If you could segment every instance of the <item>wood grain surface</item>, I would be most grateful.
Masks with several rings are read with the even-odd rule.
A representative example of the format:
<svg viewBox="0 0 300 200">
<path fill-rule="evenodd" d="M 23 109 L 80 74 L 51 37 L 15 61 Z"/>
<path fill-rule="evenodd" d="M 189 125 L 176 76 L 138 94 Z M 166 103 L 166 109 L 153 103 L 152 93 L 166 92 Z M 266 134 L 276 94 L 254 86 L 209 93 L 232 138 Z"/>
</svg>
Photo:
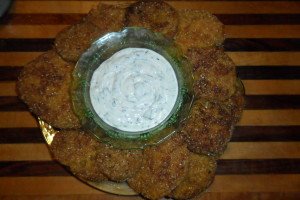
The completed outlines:
<svg viewBox="0 0 300 200">
<path fill-rule="evenodd" d="M 241 120 L 233 133 L 232 139 L 225 153 L 218 162 L 217 174 L 213 184 L 206 194 L 198 198 L 208 200 L 251 199 L 255 200 L 300 199 L 300 2 L 294 1 L 233 0 L 213 1 L 202 0 L 198 1 L 181 1 L 167 1 L 177 9 L 205 9 L 215 14 L 225 25 L 226 39 L 224 45 L 226 51 L 236 64 L 237 75 L 241 78 L 246 90 L 246 106 Z M 15 89 L 17 77 L 25 64 L 37 56 L 51 48 L 56 34 L 65 27 L 80 20 L 99 1 L 59 0 L 16 0 L 7 14 L 0 19 L 0 199 L 102 199 L 106 200 L 129 199 L 142 199 L 138 196 L 128 197 L 109 194 L 90 187 L 75 178 L 59 164 L 53 161 L 38 127 L 35 117 L 31 115 L 24 103 L 19 100 Z M 132 2 L 125 0 L 121 1 L 104 1 L 110 4 Z"/>
</svg>

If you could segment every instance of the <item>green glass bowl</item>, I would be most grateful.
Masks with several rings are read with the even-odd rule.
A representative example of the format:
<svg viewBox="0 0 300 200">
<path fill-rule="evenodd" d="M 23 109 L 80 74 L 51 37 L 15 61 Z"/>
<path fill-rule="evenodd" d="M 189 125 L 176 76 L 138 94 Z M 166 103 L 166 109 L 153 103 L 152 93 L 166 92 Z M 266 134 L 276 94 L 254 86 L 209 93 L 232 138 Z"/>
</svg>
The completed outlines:
<svg viewBox="0 0 300 200">
<path fill-rule="evenodd" d="M 191 66 L 184 57 L 172 40 L 167 39 L 162 35 L 158 33 L 154 33 L 147 29 L 136 27 L 128 27 L 119 32 L 112 32 L 105 35 L 93 43 L 89 49 L 81 56 L 75 67 L 73 74 L 73 80 L 71 94 L 74 109 L 80 120 L 84 129 L 95 136 L 101 141 L 122 149 L 143 148 L 148 145 L 154 145 L 161 142 L 175 133 L 179 125 L 188 115 L 193 99 L 193 94 L 192 90 L 193 80 Z M 145 48 L 150 49 L 163 56 L 171 65 L 176 75 L 178 86 L 178 94 L 175 105 L 167 118 L 155 127 L 144 131 L 134 132 L 123 131 L 111 126 L 103 121 L 97 114 L 92 105 L 90 97 L 90 84 L 93 73 L 99 66 L 103 62 L 109 58 L 115 53 L 125 48 Z"/>
</svg>

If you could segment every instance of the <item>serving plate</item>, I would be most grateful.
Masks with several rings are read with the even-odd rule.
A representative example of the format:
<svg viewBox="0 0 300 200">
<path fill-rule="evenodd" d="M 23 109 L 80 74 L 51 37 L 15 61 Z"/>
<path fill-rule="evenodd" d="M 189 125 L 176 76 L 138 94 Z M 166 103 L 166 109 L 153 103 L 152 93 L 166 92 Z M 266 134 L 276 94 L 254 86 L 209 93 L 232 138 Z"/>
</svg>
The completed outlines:
<svg viewBox="0 0 300 200">
<path fill-rule="evenodd" d="M 96 182 L 88 181 L 81 179 L 79 180 L 93 187 L 102 191 L 107 192 L 112 194 L 123 195 L 127 196 L 138 195 L 138 194 L 129 187 L 127 183 L 120 183 L 109 181 Z M 55 138 L 55 136 L 59 131 L 56 130 L 52 128 L 52 126 L 48 124 L 39 118 L 38 119 L 39 125 L 44 138 L 47 144 L 47 145 L 51 146 L 51 144 Z"/>
</svg>

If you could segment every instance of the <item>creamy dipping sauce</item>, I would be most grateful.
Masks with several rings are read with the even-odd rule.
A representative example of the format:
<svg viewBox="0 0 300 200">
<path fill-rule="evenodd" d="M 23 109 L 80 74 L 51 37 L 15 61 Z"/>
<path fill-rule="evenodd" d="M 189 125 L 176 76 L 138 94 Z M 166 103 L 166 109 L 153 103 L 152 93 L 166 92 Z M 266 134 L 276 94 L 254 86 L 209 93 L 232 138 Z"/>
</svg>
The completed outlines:
<svg viewBox="0 0 300 200">
<path fill-rule="evenodd" d="M 142 48 L 126 48 L 117 52 L 99 66 L 93 73 L 90 86 L 90 97 L 93 108 L 102 120 L 109 125 L 123 131 L 133 132 L 144 131 L 152 128 L 158 125 L 168 117 L 174 107 L 178 94 L 178 84 L 176 75 L 170 63 L 164 57 L 150 49 Z"/>
</svg>

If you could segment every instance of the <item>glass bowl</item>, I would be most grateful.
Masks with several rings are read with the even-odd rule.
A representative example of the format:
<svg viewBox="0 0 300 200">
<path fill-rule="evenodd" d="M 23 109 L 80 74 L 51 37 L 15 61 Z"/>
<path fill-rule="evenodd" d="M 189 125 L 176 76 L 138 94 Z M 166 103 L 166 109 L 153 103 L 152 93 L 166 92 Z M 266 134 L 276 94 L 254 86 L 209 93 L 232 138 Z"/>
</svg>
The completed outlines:
<svg viewBox="0 0 300 200">
<path fill-rule="evenodd" d="M 175 133 L 179 125 L 188 115 L 193 99 L 193 94 L 192 90 L 193 80 L 191 66 L 177 47 L 172 40 L 166 38 L 162 35 L 158 33 L 154 33 L 147 29 L 136 27 L 128 27 L 119 32 L 110 32 L 94 42 L 91 46 L 80 58 L 75 67 L 73 74 L 73 81 L 71 91 L 73 106 L 76 113 L 81 121 L 84 130 L 94 135 L 98 140 L 111 145 L 117 148 L 125 149 L 142 148 L 148 145 L 154 145 L 163 141 Z M 174 106 L 168 116 L 156 126 L 146 130 L 133 132 L 121 130 L 108 124 L 101 119 L 95 110 L 92 104 L 90 94 L 91 79 L 95 70 L 105 61 L 117 52 L 126 48 L 144 48 L 149 49 L 163 56 L 171 65 L 175 73 L 178 85 L 178 95 Z"/>
</svg>

